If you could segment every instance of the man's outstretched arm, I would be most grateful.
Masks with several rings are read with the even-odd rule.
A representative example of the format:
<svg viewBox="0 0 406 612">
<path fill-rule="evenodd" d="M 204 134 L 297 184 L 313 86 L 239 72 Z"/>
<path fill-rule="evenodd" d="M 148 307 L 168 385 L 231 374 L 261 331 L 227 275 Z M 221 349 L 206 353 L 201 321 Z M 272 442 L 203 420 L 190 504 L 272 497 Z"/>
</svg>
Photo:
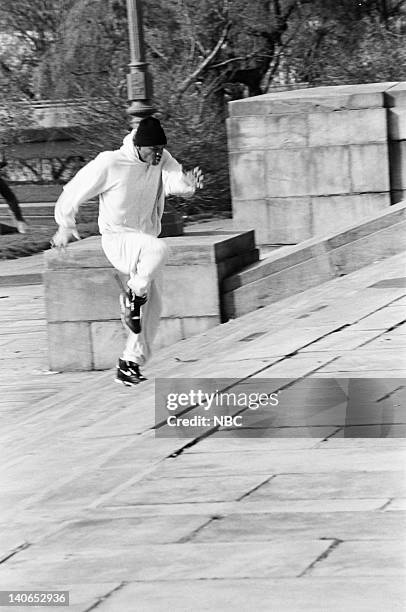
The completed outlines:
<svg viewBox="0 0 406 612">
<path fill-rule="evenodd" d="M 201 189 L 203 186 L 203 174 L 199 167 L 196 167 L 192 170 L 184 173 L 182 167 L 167 151 L 166 153 L 162 172 L 165 195 L 191 196 L 195 193 L 196 189 Z"/>
<path fill-rule="evenodd" d="M 52 245 L 59 248 L 66 247 L 72 237 L 80 239 L 76 226 L 76 215 L 80 205 L 90 199 L 98 195 L 104 191 L 106 186 L 106 166 L 104 156 L 105 155 L 101 154 L 86 165 L 65 185 L 62 193 L 58 199 L 55 206 L 55 219 L 59 227 L 51 242 Z"/>
</svg>

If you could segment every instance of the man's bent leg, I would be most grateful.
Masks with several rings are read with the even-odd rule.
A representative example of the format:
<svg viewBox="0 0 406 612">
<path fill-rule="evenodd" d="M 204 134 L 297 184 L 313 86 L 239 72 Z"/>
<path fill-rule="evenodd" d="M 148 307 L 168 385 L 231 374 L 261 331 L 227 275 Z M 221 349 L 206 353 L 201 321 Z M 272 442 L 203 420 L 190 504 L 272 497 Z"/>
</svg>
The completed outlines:
<svg viewBox="0 0 406 612">
<path fill-rule="evenodd" d="M 148 300 L 142 308 L 142 331 L 138 334 L 129 333 L 125 349 L 123 353 L 123 359 L 127 361 L 135 363 L 139 365 L 144 365 L 151 355 L 153 342 L 157 333 L 158 329 L 161 311 L 161 302 L 159 282 L 151 281 L 148 292 Z"/>
<path fill-rule="evenodd" d="M 138 255 L 137 262 L 133 261 L 130 271 L 130 278 L 128 282 L 129 288 L 133 290 L 137 296 L 142 296 L 148 293 L 148 288 L 151 282 L 162 268 L 167 258 L 168 249 L 166 243 L 162 240 L 149 235 L 142 234 L 141 245 Z"/>
<path fill-rule="evenodd" d="M 130 276 L 128 286 L 134 291 L 136 295 L 141 296 L 145 294 L 151 281 L 163 266 L 167 258 L 168 248 L 164 241 L 153 236 L 133 231 L 135 232 L 125 232 L 106 234 L 102 236 L 102 247 L 107 257 L 114 267 L 121 272 Z"/>
<path fill-rule="evenodd" d="M 164 242 L 151 236 L 135 232 L 103 235 L 102 240 L 103 250 L 113 266 L 121 272 L 130 275 L 129 287 L 133 292 L 135 288 L 139 295 L 148 294 L 146 303 L 142 307 L 142 324 L 140 333 L 130 333 L 126 345 L 122 358 L 118 363 L 116 381 L 131 385 L 136 384 L 144 379 L 139 371 L 139 366 L 145 363 L 149 359 L 152 349 L 152 344 L 158 328 L 161 310 L 160 290 L 155 277 L 160 277 L 160 269 L 164 265 L 168 250 Z M 139 326 L 131 325 L 131 329 L 138 331 Z"/>
</svg>

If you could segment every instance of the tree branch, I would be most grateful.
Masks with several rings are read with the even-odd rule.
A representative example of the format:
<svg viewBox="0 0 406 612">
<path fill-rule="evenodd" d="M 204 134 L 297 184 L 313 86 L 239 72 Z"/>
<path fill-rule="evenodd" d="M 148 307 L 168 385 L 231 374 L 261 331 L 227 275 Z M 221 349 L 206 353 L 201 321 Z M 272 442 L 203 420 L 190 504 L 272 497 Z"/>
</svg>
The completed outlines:
<svg viewBox="0 0 406 612">
<path fill-rule="evenodd" d="M 176 94 L 176 98 L 179 98 L 188 88 L 193 82 L 208 66 L 220 50 L 226 39 L 230 28 L 232 24 L 229 20 L 223 28 L 221 35 L 215 46 L 198 67 L 187 77 L 179 84 L 178 90 Z"/>
<path fill-rule="evenodd" d="M 210 69 L 222 67 L 231 63 L 242 61 L 254 58 L 255 57 L 269 58 L 273 57 L 271 55 L 258 52 L 253 52 L 247 55 L 228 59 L 223 61 L 216 64 L 214 64 L 209 67 Z"/>
<path fill-rule="evenodd" d="M 168 62 L 168 57 L 165 55 L 150 42 L 152 41 L 147 41 L 146 44 L 149 48 L 151 52 L 164 61 Z"/>
</svg>

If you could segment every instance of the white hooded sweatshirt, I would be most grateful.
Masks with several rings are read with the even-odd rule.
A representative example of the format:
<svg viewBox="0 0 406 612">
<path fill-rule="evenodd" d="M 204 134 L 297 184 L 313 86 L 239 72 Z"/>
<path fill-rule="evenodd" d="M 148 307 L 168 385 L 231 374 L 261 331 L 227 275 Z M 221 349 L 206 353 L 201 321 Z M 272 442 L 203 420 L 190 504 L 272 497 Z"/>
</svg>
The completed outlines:
<svg viewBox="0 0 406 612">
<path fill-rule="evenodd" d="M 194 187 L 186 181 L 181 165 L 165 149 L 159 164 L 155 166 L 141 161 L 133 141 L 135 129 L 124 138 L 121 149 L 100 153 L 97 157 L 82 168 L 64 187 L 63 191 L 56 204 L 55 211 L 55 219 L 59 226 L 73 229 L 75 225 L 75 216 L 80 205 L 89 199 L 99 196 L 99 212 L 98 223 L 101 234 L 131 231 L 140 231 L 157 237 L 161 230 L 161 220 L 166 196 L 171 194 L 187 196 L 194 194 Z"/>
</svg>

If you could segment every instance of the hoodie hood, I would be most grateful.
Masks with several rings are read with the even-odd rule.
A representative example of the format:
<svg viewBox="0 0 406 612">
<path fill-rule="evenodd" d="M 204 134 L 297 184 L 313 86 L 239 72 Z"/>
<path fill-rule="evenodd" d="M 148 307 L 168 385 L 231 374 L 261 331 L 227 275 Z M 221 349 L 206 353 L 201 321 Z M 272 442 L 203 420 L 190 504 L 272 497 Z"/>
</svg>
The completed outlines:
<svg viewBox="0 0 406 612">
<path fill-rule="evenodd" d="M 120 147 L 120 151 L 129 161 L 143 163 L 140 159 L 135 145 L 133 140 L 136 132 L 135 128 L 131 132 L 124 137 L 122 146 Z"/>
</svg>

